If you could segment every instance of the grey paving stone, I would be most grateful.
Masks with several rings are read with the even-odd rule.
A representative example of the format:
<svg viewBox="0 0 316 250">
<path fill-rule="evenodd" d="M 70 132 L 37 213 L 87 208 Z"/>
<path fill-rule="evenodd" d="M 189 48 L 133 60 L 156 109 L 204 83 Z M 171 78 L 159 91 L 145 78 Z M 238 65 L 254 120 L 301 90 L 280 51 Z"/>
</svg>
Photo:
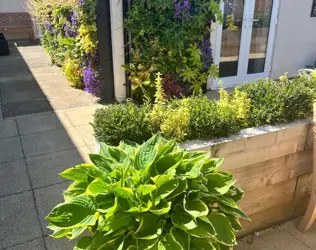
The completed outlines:
<svg viewBox="0 0 316 250">
<path fill-rule="evenodd" d="M 4 83 L 0 84 L 0 90 L 2 94 L 11 93 L 17 91 L 21 91 L 37 89 L 39 88 L 37 83 L 34 79 L 32 80 L 11 82 L 9 83 Z"/>
<path fill-rule="evenodd" d="M 19 137 L 12 137 L 10 138 L 0 139 L 0 163 L 3 162 L 14 161 L 12 160 L 20 159 L 24 157 L 22 150 L 22 148 Z"/>
<path fill-rule="evenodd" d="M 95 139 L 93 135 L 94 133 L 92 126 L 89 124 L 90 125 L 86 125 L 75 127 L 75 128 L 79 135 L 84 141 L 88 146 L 93 145 L 94 145 L 95 141 Z"/>
<path fill-rule="evenodd" d="M 16 245 L 25 242 L 33 240 L 41 237 L 41 233 L 40 226 L 37 216 L 33 197 L 31 191 L 9 196 L 0 199 L 0 249 Z"/>
<path fill-rule="evenodd" d="M 30 176 L 33 188 L 43 187 L 49 185 L 58 183 L 65 182 L 65 179 L 60 177 L 59 173 L 63 172 L 65 169 L 73 167 L 76 165 L 84 163 L 85 161 L 76 148 L 75 149 L 67 150 L 60 152 L 47 154 L 35 157 L 27 158 L 27 163 Z"/>
<path fill-rule="evenodd" d="M 24 152 L 26 157 L 30 157 L 43 154 L 61 151 L 63 150 L 77 148 L 75 147 L 80 147 L 85 145 L 83 141 L 79 136 L 74 129 L 70 129 L 67 130 L 63 129 L 48 131 L 41 132 L 27 135 L 21 136 Z"/>
<path fill-rule="evenodd" d="M 29 90 L 38 89 L 39 87 L 35 79 L 31 79 L 33 80 L 27 80 L 13 81 L 8 83 L 4 83 L 0 84 L 0 90 L 2 94 L 11 93 L 17 91 L 24 91 Z"/>
<path fill-rule="evenodd" d="M 53 238 L 48 236 L 49 237 L 45 237 L 46 247 L 47 245 L 47 250 L 69 250 L 73 249 L 77 241 L 78 240 L 74 240 L 70 241 L 67 239 L 66 238 L 56 239 Z"/>
<path fill-rule="evenodd" d="M 35 197 L 36 203 L 37 208 L 38 208 L 41 226 L 47 236 L 48 235 L 53 232 L 52 231 L 46 228 L 48 224 L 48 223 L 45 219 L 45 218 L 51 211 L 55 206 L 64 201 L 63 198 L 63 191 L 67 189 L 71 182 L 63 182 L 65 183 L 55 184 L 55 185 L 34 190 Z"/>
<path fill-rule="evenodd" d="M 0 102 L 0 121 L 3 120 L 2 106 Z"/>
<path fill-rule="evenodd" d="M 30 100 L 28 101 L 2 104 L 3 114 L 4 118 L 17 116 L 24 115 L 40 113 L 52 111 L 51 107 L 48 101 L 44 100 Z"/>
<path fill-rule="evenodd" d="M 39 238 L 39 239 L 34 240 L 24 243 L 11 247 L 7 248 L 7 250 L 45 250 L 45 246 L 43 238 Z"/>
<path fill-rule="evenodd" d="M 86 125 L 93 121 L 93 115 L 97 107 L 95 106 L 91 107 L 83 108 L 82 109 L 70 110 L 65 112 L 68 117 L 73 125 L 76 126 Z"/>
<path fill-rule="evenodd" d="M 32 134 L 30 133 L 40 132 L 59 129 L 63 128 L 64 126 L 57 115 L 53 113 L 48 113 L 44 114 L 34 115 L 22 117 L 17 118 L 17 121 L 19 129 L 21 135 Z"/>
<path fill-rule="evenodd" d="M 45 96 L 39 88 L 35 89 L 11 92 L 7 93 L 1 93 L 2 103 L 12 103 L 28 101 L 33 100 L 46 100 Z"/>
<path fill-rule="evenodd" d="M 18 136 L 18 132 L 15 120 L 7 120 L 3 121 L 0 121 L 0 139 L 5 138 L 11 137 Z"/>
<path fill-rule="evenodd" d="M 27 172 L 26 165 L 24 159 L 19 159 L 21 160 L 17 160 L 10 162 L 0 164 L 0 196 L 5 196 L 17 193 L 24 191 L 30 190 L 30 185 Z"/>
<path fill-rule="evenodd" d="M 306 247 L 303 243 L 298 240 L 285 230 L 278 226 L 260 232 L 259 236 L 255 237 L 252 235 L 238 241 L 238 246 L 234 246 L 234 250 L 310 250 L 310 248 Z M 251 244 L 248 243 L 251 242 Z"/>
</svg>

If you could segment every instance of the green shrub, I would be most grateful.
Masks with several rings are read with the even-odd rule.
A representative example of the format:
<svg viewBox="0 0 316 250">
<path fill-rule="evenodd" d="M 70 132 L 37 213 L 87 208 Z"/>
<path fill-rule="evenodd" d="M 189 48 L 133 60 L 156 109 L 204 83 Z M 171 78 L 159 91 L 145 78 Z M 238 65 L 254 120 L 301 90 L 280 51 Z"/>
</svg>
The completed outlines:
<svg viewBox="0 0 316 250">
<path fill-rule="evenodd" d="M 149 115 L 150 109 L 149 105 L 138 106 L 129 100 L 126 104 L 114 104 L 103 108 L 97 109 L 94 115 L 94 121 L 92 125 L 94 129 L 96 139 L 101 142 L 107 143 L 111 145 L 118 145 L 121 140 L 129 140 L 141 143 L 151 137 L 151 129 L 149 121 Z"/>
<path fill-rule="evenodd" d="M 180 99 L 166 100 L 163 95 L 159 76 L 158 81 L 156 95 L 156 102 L 151 108 L 149 104 L 139 106 L 129 103 L 127 106 L 122 104 L 116 105 L 112 105 L 102 111 L 96 112 L 94 126 L 97 139 L 102 142 L 106 142 L 113 145 L 117 145 L 121 139 L 126 139 L 135 140 L 141 142 L 149 138 L 151 134 L 160 133 L 168 139 L 174 139 L 181 141 L 196 139 L 206 139 L 227 136 L 239 132 L 242 128 L 272 124 L 290 122 L 296 119 L 304 119 L 311 116 L 313 103 L 316 97 L 316 74 L 311 76 L 301 75 L 289 80 L 286 76 L 281 77 L 279 82 L 261 79 L 253 83 L 249 83 L 237 88 L 230 94 L 224 90 L 220 90 L 220 97 L 218 101 L 210 100 L 205 96 L 196 96 Z M 121 118 L 123 109 L 125 118 Z M 132 114 L 136 114 L 134 119 Z"/>
<path fill-rule="evenodd" d="M 49 228 L 54 230 L 52 237 L 59 238 L 65 236 L 70 239 L 77 239 L 83 232 L 88 231 L 89 236 L 84 236 L 79 239 L 75 249 L 123 249 L 183 250 L 190 249 L 194 250 L 203 249 L 229 249 L 236 244 L 235 232 L 242 229 L 238 219 L 247 217 L 237 205 L 244 193 L 234 186 L 234 181 L 231 173 L 217 171 L 223 160 L 217 159 L 209 159 L 209 154 L 204 152 L 188 152 L 181 150 L 174 140 L 167 141 L 157 135 L 141 145 L 120 143 L 119 147 L 112 147 L 102 144 L 100 154 L 89 156 L 93 164 L 82 164 L 61 173 L 62 177 L 74 181 L 64 193 L 65 202 L 56 206 L 46 218 L 49 222 Z"/>
<path fill-rule="evenodd" d="M 251 100 L 249 118 L 249 126 L 258 126 L 268 124 L 272 124 L 290 122 L 296 119 L 303 119 L 309 117 L 312 112 L 312 106 L 315 99 L 315 79 L 311 77 L 311 78 L 305 75 L 300 75 L 292 79 L 289 79 L 285 76 L 280 77 L 280 81 L 276 82 L 271 80 L 265 80 L 261 79 L 257 82 L 247 84 L 238 88 L 239 91 L 246 93 L 250 100 Z"/>
</svg>

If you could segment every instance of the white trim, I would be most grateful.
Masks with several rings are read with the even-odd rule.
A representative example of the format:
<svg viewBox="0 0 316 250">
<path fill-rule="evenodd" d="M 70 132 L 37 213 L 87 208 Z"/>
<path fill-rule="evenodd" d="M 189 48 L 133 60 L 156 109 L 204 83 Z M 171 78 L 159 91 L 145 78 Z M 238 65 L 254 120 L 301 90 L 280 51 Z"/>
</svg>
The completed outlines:
<svg viewBox="0 0 316 250">
<path fill-rule="evenodd" d="M 208 89 L 217 89 L 221 87 L 233 87 L 237 86 L 250 81 L 254 81 L 260 78 L 266 78 L 270 77 L 271 70 L 272 64 L 272 59 L 275 39 L 276 33 L 276 28 L 278 20 L 279 0 L 274 0 L 271 15 L 271 21 L 269 30 L 269 34 L 267 47 L 265 65 L 264 72 L 255 74 L 247 74 L 252 35 L 253 20 L 255 5 L 255 0 L 246 0 L 244 6 L 243 23 L 241 33 L 240 49 L 239 53 L 238 64 L 238 71 L 236 76 L 218 78 L 212 81 L 210 79 L 208 82 Z M 214 59 L 215 63 L 219 65 L 220 61 L 221 46 L 222 38 L 222 25 L 218 25 L 216 36 L 215 55 Z M 221 9 L 224 13 L 224 2 L 221 2 Z M 222 86 L 218 84 L 221 80 L 223 82 Z"/>
<path fill-rule="evenodd" d="M 125 72 L 121 65 L 125 64 L 124 45 L 124 40 L 123 17 L 123 0 L 111 0 L 110 3 L 111 28 L 112 44 L 113 66 L 114 81 L 114 85 L 115 97 L 116 101 L 121 102 L 126 99 L 126 83 Z"/>
</svg>

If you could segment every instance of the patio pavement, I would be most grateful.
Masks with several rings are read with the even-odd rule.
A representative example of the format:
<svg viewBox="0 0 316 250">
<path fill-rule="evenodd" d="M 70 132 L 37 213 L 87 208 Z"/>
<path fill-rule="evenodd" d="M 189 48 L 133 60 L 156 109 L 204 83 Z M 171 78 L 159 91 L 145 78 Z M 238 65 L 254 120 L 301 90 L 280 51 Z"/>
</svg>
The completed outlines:
<svg viewBox="0 0 316 250">
<path fill-rule="evenodd" d="M 45 217 L 55 205 L 62 201 L 62 191 L 67 188 L 69 182 L 59 177 L 58 173 L 77 164 L 89 161 L 87 154 L 94 152 L 94 141 L 92 128 L 89 124 L 92 120 L 92 115 L 96 108 L 100 107 L 97 99 L 88 94 L 70 87 L 58 68 L 54 66 L 49 66 L 49 61 L 42 48 L 38 46 L 23 43 L 16 48 L 11 44 L 12 56 L 0 58 L 0 202 L 0 249 L 20 250 L 24 249 L 37 250 L 64 250 L 73 249 L 74 243 L 64 239 L 56 239 L 50 238 Z M 297 219 L 261 232 L 259 236 L 249 236 L 239 241 L 239 246 L 233 248 L 239 250 L 265 250 L 276 249 L 297 250 L 316 249 L 316 225 L 307 234 L 302 234 L 296 230 Z"/>
</svg>

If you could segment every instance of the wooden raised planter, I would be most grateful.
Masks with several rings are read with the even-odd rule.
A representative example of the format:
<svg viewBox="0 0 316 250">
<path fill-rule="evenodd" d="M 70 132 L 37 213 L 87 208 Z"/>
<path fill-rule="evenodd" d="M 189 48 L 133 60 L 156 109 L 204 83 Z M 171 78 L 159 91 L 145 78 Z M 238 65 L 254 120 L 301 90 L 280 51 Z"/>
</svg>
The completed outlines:
<svg viewBox="0 0 316 250">
<path fill-rule="evenodd" d="M 213 141 L 193 141 L 182 144 L 187 150 L 204 151 L 210 151 L 213 157 L 222 157 L 225 159 L 222 169 L 232 172 L 236 181 L 236 185 L 244 190 L 245 194 L 240 205 L 245 212 L 251 219 L 251 221 L 241 221 L 245 230 L 238 235 L 243 236 L 255 231 L 263 229 L 291 219 L 297 217 L 304 215 L 310 196 L 312 181 L 312 167 L 313 157 L 312 150 L 313 146 L 312 131 L 312 120 L 304 120 L 281 126 L 268 126 L 245 129 L 238 135 Z"/>
<path fill-rule="evenodd" d="M 239 237 L 244 236 L 254 231 L 261 230 L 285 221 L 304 215 L 307 207 L 310 196 L 312 183 L 313 161 L 313 144 L 312 120 L 303 120 L 284 125 L 272 126 L 266 126 L 244 129 L 238 135 L 234 135 L 227 138 L 221 138 L 216 140 L 200 141 L 191 141 L 180 144 L 182 147 L 193 151 L 209 151 L 213 157 L 225 159 L 221 169 L 232 172 L 236 181 L 236 185 L 244 190 L 245 194 L 240 204 L 245 213 L 250 217 L 251 221 L 242 220 L 242 224 L 245 230 L 238 234 Z M 100 147 L 96 142 L 96 151 L 99 152 Z"/>
</svg>

